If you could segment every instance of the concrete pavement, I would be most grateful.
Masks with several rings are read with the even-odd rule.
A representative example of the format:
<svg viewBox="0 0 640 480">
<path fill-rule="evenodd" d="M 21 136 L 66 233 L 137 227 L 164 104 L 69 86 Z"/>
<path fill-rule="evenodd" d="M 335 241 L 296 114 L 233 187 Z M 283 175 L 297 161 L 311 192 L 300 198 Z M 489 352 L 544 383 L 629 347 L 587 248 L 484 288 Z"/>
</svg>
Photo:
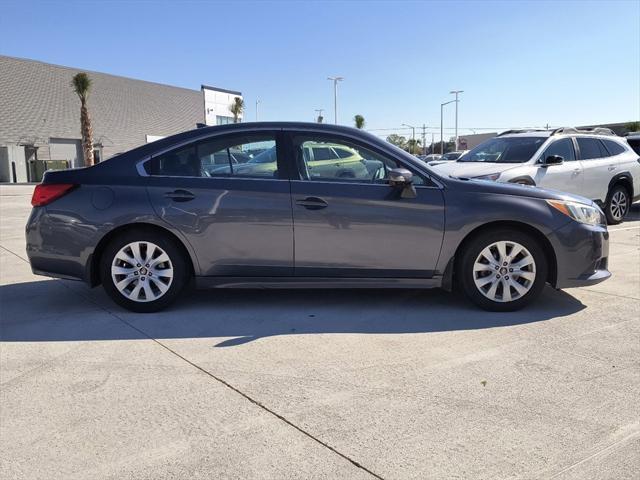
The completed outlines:
<svg viewBox="0 0 640 480">
<path fill-rule="evenodd" d="M 0 285 L 1 317 L 0 369 L 0 477 L 5 478 L 469 478 L 637 478 L 640 463 L 640 209 L 627 223 L 611 228 L 611 280 L 597 286 L 557 292 L 548 287 L 539 303 L 521 312 L 502 314 L 481 312 L 454 295 L 439 291 L 230 291 L 197 291 L 168 311 L 152 315 L 135 315 L 114 306 L 100 289 L 89 289 L 82 284 L 33 276 L 25 260 L 23 227 L 29 211 L 30 187 L 4 186 L 0 188 Z"/>
</svg>

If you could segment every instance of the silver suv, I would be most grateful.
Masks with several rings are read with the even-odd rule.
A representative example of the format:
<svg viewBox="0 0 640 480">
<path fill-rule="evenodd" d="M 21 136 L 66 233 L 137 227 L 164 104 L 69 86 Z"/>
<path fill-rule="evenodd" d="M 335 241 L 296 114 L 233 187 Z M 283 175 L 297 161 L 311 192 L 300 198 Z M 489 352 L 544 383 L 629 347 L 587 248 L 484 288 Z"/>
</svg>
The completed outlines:
<svg viewBox="0 0 640 480">
<path fill-rule="evenodd" d="M 603 207 L 609 224 L 620 223 L 629 210 L 632 202 L 640 198 L 640 159 L 624 138 L 616 136 L 610 129 L 598 128 L 590 130 L 570 128 L 561 128 L 553 130 L 510 130 L 484 142 L 467 153 L 457 161 L 432 166 L 438 173 L 454 176 L 523 184 L 558 190 L 587 197 Z"/>
</svg>

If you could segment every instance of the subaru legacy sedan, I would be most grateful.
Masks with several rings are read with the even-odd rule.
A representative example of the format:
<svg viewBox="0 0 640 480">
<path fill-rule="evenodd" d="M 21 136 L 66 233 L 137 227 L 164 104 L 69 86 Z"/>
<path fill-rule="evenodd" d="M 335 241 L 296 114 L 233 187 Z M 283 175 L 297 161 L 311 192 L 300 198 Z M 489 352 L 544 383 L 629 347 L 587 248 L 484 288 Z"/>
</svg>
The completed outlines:
<svg viewBox="0 0 640 480">
<path fill-rule="evenodd" d="M 145 145 L 88 168 L 47 172 L 32 196 L 33 209 L 26 228 L 27 252 L 34 274 L 81 280 L 94 287 L 100 284 L 117 304 L 137 312 L 154 312 L 171 304 L 190 283 L 202 288 L 324 288 L 459 288 L 481 308 L 497 311 L 517 310 L 535 299 L 547 283 L 557 288 L 591 285 L 607 279 L 608 234 L 601 208 L 585 198 L 519 185 L 441 176 L 406 152 L 367 133 L 347 127 L 299 123 L 246 123 L 196 129 Z M 243 152 L 259 152 L 252 161 L 239 164 L 235 158 Z"/>
</svg>

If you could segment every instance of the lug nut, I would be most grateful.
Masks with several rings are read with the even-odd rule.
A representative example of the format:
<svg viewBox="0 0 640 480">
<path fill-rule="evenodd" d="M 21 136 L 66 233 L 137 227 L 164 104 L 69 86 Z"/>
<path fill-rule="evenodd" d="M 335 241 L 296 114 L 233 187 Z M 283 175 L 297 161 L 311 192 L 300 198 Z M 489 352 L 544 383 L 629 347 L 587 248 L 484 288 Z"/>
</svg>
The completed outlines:
<svg viewBox="0 0 640 480">
<path fill-rule="evenodd" d="M 138 262 L 137 267 L 141 267 L 141 264 L 139 263 Z"/>
<path fill-rule="evenodd" d="M 499 279 L 500 277 L 500 275 L 495 275 L 497 276 L 495 277 Z"/>
<path fill-rule="evenodd" d="M 147 263 L 145 266 L 148 268 L 150 265 Z"/>
<path fill-rule="evenodd" d="M 513 272 L 513 268 L 510 268 L 509 271 L 512 272 Z"/>
<path fill-rule="evenodd" d="M 507 276 L 505 276 L 505 280 L 509 280 L 509 277 Z"/>
<path fill-rule="evenodd" d="M 136 275 L 137 277 L 138 273 L 137 270 L 136 272 L 135 270 L 134 275 Z"/>
<path fill-rule="evenodd" d="M 145 281 L 145 277 L 141 277 L 141 280 L 144 281 Z"/>
<path fill-rule="evenodd" d="M 505 262 L 504 261 L 503 266 L 506 266 L 507 264 L 507 262 Z"/>
</svg>

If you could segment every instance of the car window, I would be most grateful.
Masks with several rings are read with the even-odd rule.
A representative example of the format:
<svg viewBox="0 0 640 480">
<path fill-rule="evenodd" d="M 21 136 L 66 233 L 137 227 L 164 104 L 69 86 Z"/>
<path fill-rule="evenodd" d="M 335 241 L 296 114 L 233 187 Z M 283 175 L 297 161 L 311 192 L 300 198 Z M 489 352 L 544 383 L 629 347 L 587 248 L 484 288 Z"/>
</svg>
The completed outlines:
<svg viewBox="0 0 640 480">
<path fill-rule="evenodd" d="M 408 168 L 397 161 L 372 151 L 364 147 L 341 140 L 335 141 L 323 137 L 315 138 L 301 136 L 294 138 L 294 146 L 296 150 L 296 160 L 302 180 L 315 181 L 332 181 L 366 183 L 387 183 L 389 171 L 394 168 Z M 319 160 L 316 154 L 318 150 L 322 151 L 329 150 L 336 152 L 332 158 Z M 413 181 L 415 185 L 425 185 L 429 181 L 414 171 Z M 309 150 L 313 151 L 313 160 L 306 154 Z"/>
<path fill-rule="evenodd" d="M 626 150 L 624 147 L 617 142 L 610 140 L 603 139 L 602 141 L 611 156 L 619 155 L 620 154 L 625 152 Z"/>
<path fill-rule="evenodd" d="M 521 163 L 526 162 L 532 158 L 535 153 L 546 140 L 548 137 L 497 137 L 488 140 L 479 145 L 462 156 L 457 160 L 460 162 L 476 162 L 499 163 Z"/>
<path fill-rule="evenodd" d="M 580 151 L 580 156 L 582 160 L 602 158 L 610 155 L 602 144 L 599 139 L 595 138 L 577 137 L 577 140 Z"/>
<path fill-rule="evenodd" d="M 183 177 L 213 177 L 222 176 L 245 177 L 260 177 L 277 178 L 278 172 L 276 146 L 274 135 L 259 134 L 216 138 L 199 142 L 165 153 L 154 158 L 145 165 L 146 172 L 152 175 Z M 262 152 L 257 154 L 252 152 Z"/>
<path fill-rule="evenodd" d="M 314 161 L 321 161 L 334 159 L 339 158 L 335 153 L 332 148 L 328 147 L 313 147 L 312 149 L 313 153 Z"/>
<path fill-rule="evenodd" d="M 561 156 L 565 161 L 573 161 L 576 159 L 575 152 L 572 140 L 568 138 L 564 138 L 554 142 L 546 149 L 541 158 L 543 159 L 553 155 Z"/>
</svg>

